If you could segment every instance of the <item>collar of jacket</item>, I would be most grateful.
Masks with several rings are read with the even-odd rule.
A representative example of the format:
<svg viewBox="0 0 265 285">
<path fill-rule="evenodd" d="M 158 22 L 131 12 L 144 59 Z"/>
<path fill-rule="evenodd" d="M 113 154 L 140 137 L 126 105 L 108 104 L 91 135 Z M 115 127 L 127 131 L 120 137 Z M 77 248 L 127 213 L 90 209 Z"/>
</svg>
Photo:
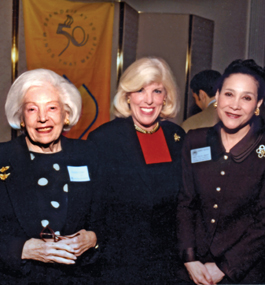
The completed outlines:
<svg viewBox="0 0 265 285">
<path fill-rule="evenodd" d="M 263 136 L 264 128 L 263 120 L 259 117 L 252 117 L 250 124 L 250 129 L 246 136 L 233 147 L 230 151 L 231 157 L 235 162 L 239 163 L 246 159 L 249 155 L 257 146 L 260 142 Z M 221 140 L 221 134 L 220 134 L 222 126 L 222 122 L 220 122 L 209 129 L 207 133 L 207 144 L 211 147 L 212 157 L 214 161 L 218 160 L 225 152 L 225 150 Z"/>
<path fill-rule="evenodd" d="M 11 141 L 13 144 L 13 142 L 19 145 L 23 148 L 24 151 L 28 151 L 26 152 L 29 153 L 28 147 L 26 141 L 26 134 L 22 134 L 15 140 Z M 62 135 L 60 135 L 61 145 L 63 151 L 65 151 L 68 147 L 67 141 L 72 140 L 67 138 Z"/>
</svg>

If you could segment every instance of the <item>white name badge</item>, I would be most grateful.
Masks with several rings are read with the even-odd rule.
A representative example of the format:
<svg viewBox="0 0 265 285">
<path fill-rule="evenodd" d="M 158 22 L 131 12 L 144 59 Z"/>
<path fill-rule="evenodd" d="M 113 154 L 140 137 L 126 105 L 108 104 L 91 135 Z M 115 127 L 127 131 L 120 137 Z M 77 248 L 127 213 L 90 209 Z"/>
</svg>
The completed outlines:
<svg viewBox="0 0 265 285">
<path fill-rule="evenodd" d="M 86 166 L 67 166 L 68 172 L 69 173 L 70 181 L 75 182 L 83 182 L 90 181 L 90 175 L 89 177 L 88 167 Z"/>
<path fill-rule="evenodd" d="M 210 161 L 212 159 L 211 156 L 211 150 L 210 146 L 201 148 L 193 149 L 189 152 L 191 152 L 191 163 L 196 163 L 206 161 Z"/>
</svg>

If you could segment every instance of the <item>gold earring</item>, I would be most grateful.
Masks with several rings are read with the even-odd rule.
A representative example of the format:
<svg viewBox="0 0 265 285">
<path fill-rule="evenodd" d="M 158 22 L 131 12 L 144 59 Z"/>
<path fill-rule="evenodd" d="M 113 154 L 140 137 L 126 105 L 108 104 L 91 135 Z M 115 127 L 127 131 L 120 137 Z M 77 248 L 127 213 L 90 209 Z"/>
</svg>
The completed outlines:
<svg viewBox="0 0 265 285">
<path fill-rule="evenodd" d="M 258 116 L 260 115 L 260 111 L 259 107 L 257 107 L 254 113 L 257 117 Z"/>
<path fill-rule="evenodd" d="M 128 104 L 130 104 L 130 98 L 128 98 L 127 101 Z"/>
<path fill-rule="evenodd" d="M 217 108 L 218 105 L 216 100 L 213 105 L 215 109 L 216 108 Z"/>
<path fill-rule="evenodd" d="M 66 119 L 65 126 L 69 126 L 70 124 L 70 123 L 69 119 Z"/>
<path fill-rule="evenodd" d="M 166 104 L 166 100 L 164 98 L 163 102 L 163 106 L 167 105 Z"/>
<path fill-rule="evenodd" d="M 20 124 L 21 128 L 24 128 L 25 127 L 25 123 L 22 121 Z"/>
</svg>

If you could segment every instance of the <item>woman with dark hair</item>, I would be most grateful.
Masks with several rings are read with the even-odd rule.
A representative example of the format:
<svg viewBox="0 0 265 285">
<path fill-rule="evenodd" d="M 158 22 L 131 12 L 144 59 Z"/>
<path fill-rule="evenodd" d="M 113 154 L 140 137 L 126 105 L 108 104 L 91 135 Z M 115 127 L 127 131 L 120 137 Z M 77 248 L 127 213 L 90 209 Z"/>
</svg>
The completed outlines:
<svg viewBox="0 0 265 285">
<path fill-rule="evenodd" d="M 102 209 L 105 209 L 106 224 L 105 257 L 101 284 L 178 284 L 176 270 L 180 264 L 176 247 L 176 199 L 181 183 L 181 149 L 185 133 L 180 127 L 166 119 L 176 115 L 179 104 L 177 89 L 171 70 L 165 61 L 159 58 L 142 58 L 130 65 L 123 74 L 120 80 L 117 93 L 114 99 L 114 112 L 117 118 L 110 122 L 103 125 L 89 135 L 88 139 L 92 140 L 97 146 L 101 156 L 100 163 L 105 167 L 104 178 L 108 178 L 110 189 L 104 192 Z"/>
<path fill-rule="evenodd" d="M 192 281 L 196 284 L 259 284 L 265 281 L 264 261 L 265 237 L 265 160 L 265 141 L 263 120 L 259 117 L 259 108 L 263 102 L 265 86 L 264 77 L 264 70 L 252 60 L 235 60 L 228 66 L 218 83 L 215 103 L 220 122 L 213 127 L 190 131 L 187 135 L 183 149 L 182 165 L 183 171 L 183 189 L 180 193 L 178 207 L 179 235 L 178 234 L 181 257 Z M 186 278 L 185 284 L 190 279 L 186 273 Z"/>
</svg>

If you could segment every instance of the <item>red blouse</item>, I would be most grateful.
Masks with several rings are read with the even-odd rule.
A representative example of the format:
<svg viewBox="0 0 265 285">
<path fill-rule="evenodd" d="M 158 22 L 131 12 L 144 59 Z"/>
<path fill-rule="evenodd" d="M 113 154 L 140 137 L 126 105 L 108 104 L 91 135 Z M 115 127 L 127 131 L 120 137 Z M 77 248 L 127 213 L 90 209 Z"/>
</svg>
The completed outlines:
<svg viewBox="0 0 265 285">
<path fill-rule="evenodd" d="M 136 131 L 141 147 L 144 157 L 146 164 L 151 164 L 168 162 L 172 162 L 172 160 L 167 144 L 162 128 L 160 127 L 157 131 L 152 134 L 146 134 Z"/>
</svg>

